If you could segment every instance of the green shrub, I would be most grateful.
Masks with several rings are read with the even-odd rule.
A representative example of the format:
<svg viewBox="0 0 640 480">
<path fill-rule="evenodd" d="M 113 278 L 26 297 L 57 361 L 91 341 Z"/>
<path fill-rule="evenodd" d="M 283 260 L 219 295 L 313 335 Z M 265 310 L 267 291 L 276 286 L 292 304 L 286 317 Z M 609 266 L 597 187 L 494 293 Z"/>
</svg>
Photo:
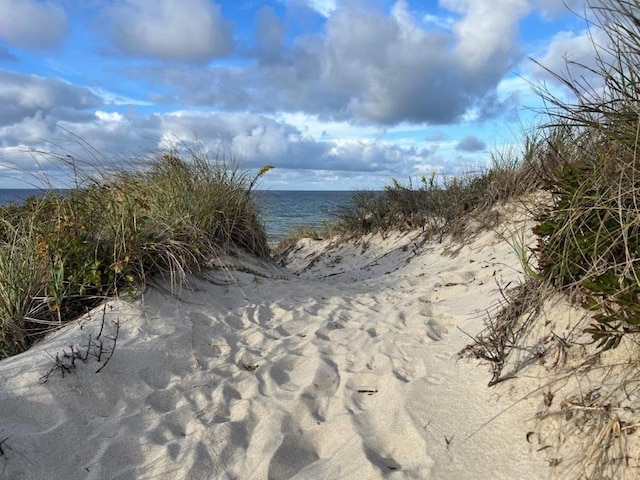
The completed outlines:
<svg viewBox="0 0 640 480">
<path fill-rule="evenodd" d="M 253 178 L 219 161 L 210 161 L 202 154 L 184 161 L 175 151 L 156 156 L 146 170 L 136 171 L 119 170 L 100 177 L 85 176 L 76 180 L 81 187 L 66 196 L 46 195 L 42 198 L 32 198 L 23 205 L 1 207 L 0 237 L 0 358 L 24 350 L 40 332 L 73 318 L 112 295 L 133 291 L 144 285 L 156 274 L 168 274 L 174 283 L 182 281 L 188 272 L 196 272 L 221 252 L 240 248 L 260 257 L 268 257 L 269 251 L 265 230 L 258 218 L 258 210 L 251 198 L 251 187 L 271 167 L 264 167 Z"/>
<path fill-rule="evenodd" d="M 637 68 L 640 63 L 640 2 L 636 0 L 603 0 L 590 5 L 596 16 L 595 25 L 604 31 L 609 41 L 608 45 L 594 45 L 598 53 L 598 69 L 585 67 L 590 75 L 598 76 L 603 85 L 593 85 L 576 77 L 556 75 L 576 98 L 575 103 L 568 103 L 543 90 L 541 94 L 551 107 L 552 121 L 548 128 L 548 143 L 540 152 L 545 168 L 545 188 L 553 194 L 552 206 L 540 214 L 535 232 L 541 237 L 537 250 L 540 273 L 556 286 L 578 292 L 585 306 L 596 311 L 594 325 L 588 330 L 602 348 L 616 347 L 624 333 L 640 330 L 640 172 L 638 165 L 640 86 Z"/>
<path fill-rule="evenodd" d="M 590 331 L 601 346 L 608 348 L 616 346 L 620 339 L 620 334 L 629 331 L 629 327 L 640 325 L 640 209 L 638 202 L 640 195 L 640 173 L 633 156 L 618 148 L 613 151 L 608 148 L 598 154 L 607 144 L 592 144 L 591 155 L 562 164 L 545 187 L 553 193 L 553 206 L 538 216 L 539 223 L 533 231 L 541 237 L 537 250 L 539 271 L 553 284 L 563 288 L 579 289 L 585 306 L 596 311 L 596 324 Z"/>
</svg>

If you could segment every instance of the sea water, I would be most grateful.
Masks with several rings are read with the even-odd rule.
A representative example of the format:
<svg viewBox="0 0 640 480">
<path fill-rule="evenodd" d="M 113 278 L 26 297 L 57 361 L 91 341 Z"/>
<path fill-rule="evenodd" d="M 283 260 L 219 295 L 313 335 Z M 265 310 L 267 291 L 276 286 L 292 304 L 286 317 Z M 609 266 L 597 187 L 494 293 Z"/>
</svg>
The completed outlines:
<svg viewBox="0 0 640 480">
<path fill-rule="evenodd" d="M 347 204 L 353 192 L 343 191 L 291 191 L 259 190 L 253 192 L 253 197 L 260 209 L 260 217 L 265 226 L 269 241 L 274 242 L 284 237 L 296 227 L 309 228 L 317 228 L 322 226 L 324 222 L 331 221 L 338 207 Z M 45 190 L 29 189 L 0 189 L 0 205 L 11 203 L 21 203 L 31 196 L 39 196 L 44 194 Z"/>
<path fill-rule="evenodd" d="M 335 219 L 334 215 L 339 207 L 348 204 L 353 192 L 345 191 L 269 191 L 255 191 L 254 198 L 261 211 L 261 217 L 263 221 L 270 241 L 277 241 L 297 227 L 306 228 L 319 228 L 325 223 Z"/>
<path fill-rule="evenodd" d="M 27 200 L 30 196 L 42 196 L 47 190 L 31 189 L 0 189 L 0 205 L 4 205 L 12 203 L 16 203 L 20 204 Z"/>
</svg>

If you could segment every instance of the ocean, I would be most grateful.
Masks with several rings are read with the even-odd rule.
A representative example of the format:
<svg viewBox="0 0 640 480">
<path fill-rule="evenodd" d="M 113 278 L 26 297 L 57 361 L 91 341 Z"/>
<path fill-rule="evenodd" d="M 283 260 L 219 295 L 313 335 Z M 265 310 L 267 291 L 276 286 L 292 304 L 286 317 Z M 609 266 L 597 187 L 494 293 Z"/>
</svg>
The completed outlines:
<svg viewBox="0 0 640 480">
<path fill-rule="evenodd" d="M 274 242 L 284 237 L 293 229 L 297 227 L 320 227 L 323 223 L 332 219 L 331 215 L 339 206 L 347 203 L 351 197 L 352 192 L 346 191 L 292 191 L 258 190 L 254 192 L 254 198 L 261 211 L 260 217 L 264 223 L 270 241 Z M 0 189 L 0 205 L 11 203 L 22 203 L 30 196 L 42 194 L 42 190 L 28 189 Z"/>
<path fill-rule="evenodd" d="M 267 190 L 254 192 L 255 201 L 261 208 L 261 217 L 264 223 L 270 241 L 276 241 L 285 236 L 293 229 L 297 227 L 321 227 L 323 223 L 332 219 L 332 215 L 340 205 L 345 205 L 350 199 L 353 193 L 349 191 L 276 191 Z"/>
<path fill-rule="evenodd" d="M 0 205 L 5 205 L 11 203 L 23 203 L 28 197 L 33 196 L 38 196 L 42 194 L 43 190 L 33 189 L 0 189 Z"/>
</svg>

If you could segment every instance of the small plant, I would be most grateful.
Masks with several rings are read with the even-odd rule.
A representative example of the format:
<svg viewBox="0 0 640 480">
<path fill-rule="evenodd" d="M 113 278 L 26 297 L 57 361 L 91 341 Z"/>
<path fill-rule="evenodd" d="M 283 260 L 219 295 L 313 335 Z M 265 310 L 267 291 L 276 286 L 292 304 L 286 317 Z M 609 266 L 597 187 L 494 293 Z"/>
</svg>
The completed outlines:
<svg viewBox="0 0 640 480">
<path fill-rule="evenodd" d="M 507 292 L 502 292 L 503 298 L 498 307 L 498 313 L 488 315 L 485 329 L 475 337 L 473 343 L 460 352 L 460 356 L 471 354 L 475 357 L 489 362 L 492 372 L 492 377 L 488 385 L 492 386 L 500 382 L 515 376 L 520 369 L 542 353 L 535 348 L 525 347 L 523 343 L 540 314 L 543 298 L 541 286 L 536 280 L 530 278 Z M 513 362 L 513 353 L 518 353 L 522 356 L 517 362 Z M 504 374 L 505 366 L 512 366 L 512 370 Z"/>
<path fill-rule="evenodd" d="M 52 367 L 39 379 L 40 383 L 46 383 L 54 372 L 60 372 L 62 377 L 73 372 L 76 368 L 78 362 L 86 364 L 90 359 L 94 359 L 100 365 L 94 373 L 100 373 L 107 365 L 113 356 L 117 343 L 120 326 L 120 320 L 112 321 L 112 335 L 108 336 L 105 332 L 106 310 L 106 304 L 102 314 L 101 325 L 98 334 L 94 337 L 89 334 L 85 344 L 75 344 L 70 346 L 68 351 L 63 349 L 62 354 L 56 353 L 55 358 L 52 357 L 53 363 Z"/>
</svg>

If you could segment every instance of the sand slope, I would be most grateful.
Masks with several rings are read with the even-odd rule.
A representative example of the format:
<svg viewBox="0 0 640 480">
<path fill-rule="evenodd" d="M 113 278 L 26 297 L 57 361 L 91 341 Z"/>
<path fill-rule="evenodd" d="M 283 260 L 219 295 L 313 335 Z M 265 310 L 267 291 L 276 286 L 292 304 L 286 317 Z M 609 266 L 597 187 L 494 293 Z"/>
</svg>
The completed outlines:
<svg viewBox="0 0 640 480">
<path fill-rule="evenodd" d="M 24 354 L 0 362 L 0 479 L 380 479 L 546 479 L 549 463 L 524 437 L 540 402 L 522 399 L 507 386 L 488 389 L 489 371 L 474 361 L 458 359 L 457 354 L 483 326 L 483 313 L 499 299 L 498 283 L 504 286 L 521 278 L 518 262 L 509 246 L 493 232 L 483 233 L 455 256 L 442 254 L 448 245 L 421 242 L 417 233 L 367 238 L 340 246 L 306 240 L 288 257 L 288 270 L 239 257 L 226 269 L 211 272 L 180 291 L 180 300 L 151 288 L 140 301 L 113 301 Z M 94 351 L 104 316 L 103 350 L 110 351 L 115 320 L 121 323 L 114 355 L 102 371 L 94 373 L 105 361 L 91 356 L 63 377 L 59 367 L 42 383 L 42 376 L 52 368 L 55 356 L 68 363 L 61 353 Z"/>
</svg>

